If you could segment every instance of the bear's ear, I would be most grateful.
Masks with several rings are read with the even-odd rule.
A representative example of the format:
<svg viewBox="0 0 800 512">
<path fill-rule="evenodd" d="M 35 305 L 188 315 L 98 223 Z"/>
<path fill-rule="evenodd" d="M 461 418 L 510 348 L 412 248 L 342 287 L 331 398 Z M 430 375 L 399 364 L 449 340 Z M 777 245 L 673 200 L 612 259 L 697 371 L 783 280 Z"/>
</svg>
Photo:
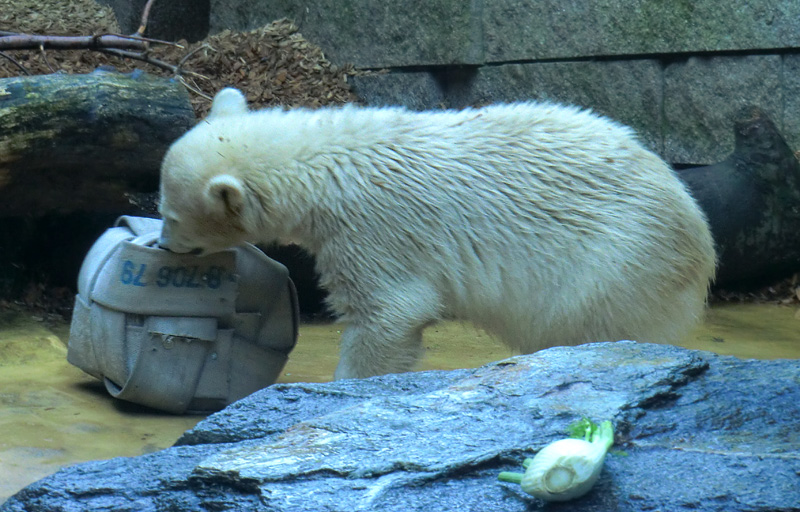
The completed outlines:
<svg viewBox="0 0 800 512">
<path fill-rule="evenodd" d="M 244 184 L 236 177 L 229 175 L 216 175 L 207 183 L 205 192 L 207 197 L 211 202 L 212 207 L 216 208 L 220 207 L 225 209 L 229 213 L 237 216 L 241 214 L 245 199 L 244 195 L 245 191 Z"/>
<path fill-rule="evenodd" d="M 224 88 L 215 95 L 212 104 L 208 118 L 216 118 L 243 114 L 248 111 L 245 96 L 238 90 L 234 88 Z"/>
</svg>

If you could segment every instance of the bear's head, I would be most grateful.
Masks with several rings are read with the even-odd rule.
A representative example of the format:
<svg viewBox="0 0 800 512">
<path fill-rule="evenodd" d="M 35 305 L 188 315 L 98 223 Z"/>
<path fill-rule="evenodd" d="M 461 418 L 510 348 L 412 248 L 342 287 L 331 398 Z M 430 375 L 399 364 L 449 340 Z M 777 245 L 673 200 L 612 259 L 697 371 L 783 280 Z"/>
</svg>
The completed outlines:
<svg viewBox="0 0 800 512">
<path fill-rule="evenodd" d="M 159 243 L 161 247 L 180 253 L 193 252 L 200 254 L 222 250 L 243 243 L 247 238 L 247 192 L 244 182 L 237 175 L 238 160 L 234 143 L 225 133 L 224 123 L 235 123 L 238 116 L 246 115 L 247 109 L 245 97 L 237 89 L 225 88 L 214 97 L 211 110 L 207 118 L 175 142 L 164 157 L 161 170 L 160 202 L 159 209 L 164 221 Z"/>
</svg>

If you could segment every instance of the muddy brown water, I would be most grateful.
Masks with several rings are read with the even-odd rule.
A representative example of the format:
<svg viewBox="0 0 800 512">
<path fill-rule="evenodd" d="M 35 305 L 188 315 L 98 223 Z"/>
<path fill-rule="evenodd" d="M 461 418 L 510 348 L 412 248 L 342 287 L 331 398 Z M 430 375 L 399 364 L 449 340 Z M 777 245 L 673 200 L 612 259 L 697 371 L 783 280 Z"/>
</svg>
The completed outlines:
<svg viewBox="0 0 800 512">
<path fill-rule="evenodd" d="M 65 362 L 69 325 L 46 326 L 28 314 L 0 314 L 0 466 L 0 503 L 24 486 L 65 466 L 83 461 L 144 454 L 170 447 L 181 433 L 195 425 L 204 416 L 173 416 L 112 399 L 100 382 Z M 800 307 L 744 304 L 715 306 L 709 312 L 705 324 L 679 345 L 744 358 L 772 359 L 781 358 L 800 359 Z M 425 333 L 426 354 L 418 369 L 449 369 L 474 367 L 513 355 L 509 350 L 485 334 L 463 324 L 447 322 L 429 328 Z M 280 382 L 329 381 L 337 362 L 337 344 L 342 326 L 335 324 L 311 324 L 301 326 L 299 341 L 281 378 Z"/>
</svg>

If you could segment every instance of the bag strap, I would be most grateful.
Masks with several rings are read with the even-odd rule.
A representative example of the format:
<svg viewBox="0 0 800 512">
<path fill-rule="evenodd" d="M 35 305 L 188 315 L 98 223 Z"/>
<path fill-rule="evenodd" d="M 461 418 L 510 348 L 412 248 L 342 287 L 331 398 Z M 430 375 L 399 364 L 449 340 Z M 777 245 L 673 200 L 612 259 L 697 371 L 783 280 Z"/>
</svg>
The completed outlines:
<svg viewBox="0 0 800 512">
<path fill-rule="evenodd" d="M 162 219 L 123 215 L 118 218 L 115 223 L 115 227 L 127 227 L 137 236 L 139 236 L 151 233 L 160 233 L 163 223 Z"/>
</svg>

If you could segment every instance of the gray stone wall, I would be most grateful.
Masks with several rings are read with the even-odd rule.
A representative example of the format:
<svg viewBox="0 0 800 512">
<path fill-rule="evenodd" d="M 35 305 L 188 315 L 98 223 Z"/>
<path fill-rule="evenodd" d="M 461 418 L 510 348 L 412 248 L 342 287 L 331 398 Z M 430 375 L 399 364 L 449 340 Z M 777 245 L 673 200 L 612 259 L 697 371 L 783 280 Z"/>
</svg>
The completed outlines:
<svg viewBox="0 0 800 512">
<path fill-rule="evenodd" d="M 414 109 L 453 108 L 497 102 L 533 99 L 570 103 L 588 107 L 635 128 L 650 147 L 674 164 L 708 164 L 722 159 L 733 149 L 732 117 L 743 105 L 756 105 L 768 113 L 794 149 L 800 147 L 800 3 L 795 0 L 728 0 L 575 0 L 409 0 L 401 3 L 366 0 L 211 0 L 210 30 L 255 28 L 283 16 L 295 20 L 306 38 L 322 47 L 329 59 L 336 63 L 352 62 L 360 69 L 387 69 L 389 73 L 356 78 L 353 84 L 357 93 L 369 104 L 402 104 Z"/>
</svg>

